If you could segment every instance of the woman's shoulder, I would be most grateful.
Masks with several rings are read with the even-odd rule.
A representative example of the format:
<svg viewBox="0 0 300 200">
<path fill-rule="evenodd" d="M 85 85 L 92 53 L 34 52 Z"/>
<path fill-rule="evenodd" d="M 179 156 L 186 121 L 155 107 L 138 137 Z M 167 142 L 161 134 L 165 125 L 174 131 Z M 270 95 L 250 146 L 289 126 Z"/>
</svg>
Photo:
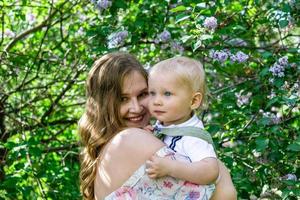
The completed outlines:
<svg viewBox="0 0 300 200">
<path fill-rule="evenodd" d="M 110 143 L 111 144 L 111 150 L 114 150 L 120 152 L 120 151 L 124 153 L 125 154 L 135 153 L 135 155 L 138 153 L 142 155 L 151 155 L 157 151 L 162 147 L 165 145 L 151 133 L 139 128 L 128 128 L 123 130 L 116 134 L 112 139 Z"/>
</svg>

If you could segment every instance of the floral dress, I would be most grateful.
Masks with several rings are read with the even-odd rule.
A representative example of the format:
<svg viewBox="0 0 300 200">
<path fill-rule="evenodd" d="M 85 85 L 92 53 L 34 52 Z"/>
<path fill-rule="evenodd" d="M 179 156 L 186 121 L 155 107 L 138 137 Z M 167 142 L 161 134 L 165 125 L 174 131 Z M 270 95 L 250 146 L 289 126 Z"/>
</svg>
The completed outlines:
<svg viewBox="0 0 300 200">
<path fill-rule="evenodd" d="M 105 200 L 172 200 L 170 199 L 179 200 L 205 200 L 210 199 L 215 189 L 215 185 L 197 185 L 183 180 L 177 179 L 170 177 L 165 177 L 157 179 L 150 179 L 145 172 L 145 163 L 118 189 L 106 197 Z M 161 157 L 169 157 L 174 160 L 180 160 L 185 162 L 189 162 L 187 157 L 181 155 L 173 151 L 165 146 L 156 152 L 157 155 Z"/>
</svg>

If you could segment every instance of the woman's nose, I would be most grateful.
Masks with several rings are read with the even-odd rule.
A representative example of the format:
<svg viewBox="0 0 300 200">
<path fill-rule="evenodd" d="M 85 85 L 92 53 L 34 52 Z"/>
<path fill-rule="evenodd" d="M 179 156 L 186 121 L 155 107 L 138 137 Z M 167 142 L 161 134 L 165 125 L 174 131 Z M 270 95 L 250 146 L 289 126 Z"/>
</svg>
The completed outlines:
<svg viewBox="0 0 300 200">
<path fill-rule="evenodd" d="M 140 113 L 142 110 L 142 105 L 140 103 L 137 99 L 133 99 L 131 102 L 130 112 L 131 110 L 131 112 Z"/>
</svg>

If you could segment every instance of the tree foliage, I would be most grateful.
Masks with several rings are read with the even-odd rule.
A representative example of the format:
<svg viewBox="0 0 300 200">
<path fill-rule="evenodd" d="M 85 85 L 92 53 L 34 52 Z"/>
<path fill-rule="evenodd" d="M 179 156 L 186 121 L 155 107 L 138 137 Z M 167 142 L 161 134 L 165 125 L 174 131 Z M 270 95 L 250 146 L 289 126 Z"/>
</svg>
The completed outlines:
<svg viewBox="0 0 300 200">
<path fill-rule="evenodd" d="M 299 104 L 300 88 L 300 26 L 300 0 L 281 1 L 233 0 L 211 1 L 189 0 L 176 1 L 172 0 L 148 0 L 130 1 L 120 0 L 106 1 L 55 0 L 23 1 L 6 0 L 0 2 L 0 82 L 0 199 L 80 199 L 78 176 L 79 168 L 79 146 L 76 126 L 78 120 L 83 112 L 85 99 L 84 82 L 88 71 L 96 58 L 108 52 L 119 50 L 127 51 L 136 55 L 146 68 L 159 61 L 180 54 L 200 60 L 206 69 L 209 92 L 209 107 L 201 115 L 208 130 L 213 134 L 220 158 L 229 168 L 240 199 L 295 199 L 300 196 L 299 172 L 300 130 L 300 108 Z"/>
</svg>

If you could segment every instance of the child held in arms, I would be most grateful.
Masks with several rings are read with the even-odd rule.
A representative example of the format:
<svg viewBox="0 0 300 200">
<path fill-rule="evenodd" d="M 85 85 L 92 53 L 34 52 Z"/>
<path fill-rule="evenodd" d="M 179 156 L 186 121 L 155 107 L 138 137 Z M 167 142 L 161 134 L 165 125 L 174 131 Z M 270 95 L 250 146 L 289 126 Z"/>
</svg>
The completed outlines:
<svg viewBox="0 0 300 200">
<path fill-rule="evenodd" d="M 217 181 L 219 174 L 219 170 L 218 163 L 214 149 L 212 139 L 208 132 L 205 131 L 201 120 L 196 116 L 195 111 L 203 106 L 205 95 L 205 73 L 201 63 L 193 59 L 185 57 L 175 57 L 160 62 L 152 67 L 149 74 L 149 106 L 150 112 L 157 120 L 154 130 L 157 135 L 162 138 L 165 144 L 175 151 L 189 158 L 191 163 L 182 162 L 166 158 L 162 158 L 158 156 L 153 156 L 147 162 L 147 167 L 146 172 L 150 178 L 158 178 L 166 175 L 185 180 L 197 184 L 203 185 L 212 184 Z"/>
</svg>

